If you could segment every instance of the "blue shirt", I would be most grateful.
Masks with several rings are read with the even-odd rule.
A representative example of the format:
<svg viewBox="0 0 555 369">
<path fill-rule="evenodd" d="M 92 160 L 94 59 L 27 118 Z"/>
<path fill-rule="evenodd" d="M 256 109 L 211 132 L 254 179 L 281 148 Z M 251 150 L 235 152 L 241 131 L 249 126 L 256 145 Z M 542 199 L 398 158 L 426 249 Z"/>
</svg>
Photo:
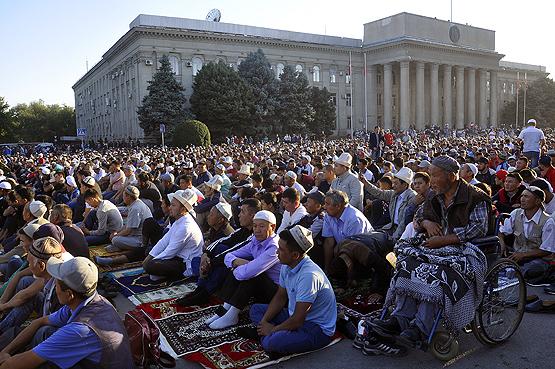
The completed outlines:
<svg viewBox="0 0 555 369">
<path fill-rule="evenodd" d="M 324 217 L 324 222 L 322 231 L 322 235 L 324 238 L 333 237 L 338 244 L 347 237 L 358 234 L 367 233 L 373 231 L 373 227 L 372 226 L 362 212 L 349 204 L 348 203 L 343 212 L 339 218 L 333 217 L 327 214 Z"/>
<path fill-rule="evenodd" d="M 335 325 L 337 317 L 337 311 L 336 300 L 332 286 L 325 274 L 307 255 L 298 265 L 291 269 L 289 266 L 283 264 L 281 268 L 279 283 L 287 292 L 288 298 L 288 309 L 290 317 L 294 314 L 296 303 L 300 302 L 311 303 L 312 305 L 307 315 L 305 320 L 319 325 L 324 333 L 329 336 L 333 335 L 335 331 Z"/>
<path fill-rule="evenodd" d="M 102 346 L 99 338 L 90 327 L 85 324 L 73 321 L 82 308 L 86 305 L 94 298 L 95 294 L 83 302 L 73 311 L 66 305 L 48 317 L 49 324 L 58 328 L 54 334 L 31 350 L 38 356 L 56 365 L 62 369 L 71 368 L 79 362 L 86 359 L 94 363 L 100 363 L 102 351 Z"/>
<path fill-rule="evenodd" d="M 249 280 L 265 272 L 270 279 L 276 283 L 279 281 L 280 267 L 279 260 L 277 254 L 279 236 L 274 234 L 263 241 L 259 241 L 254 237 L 244 246 L 224 256 L 224 264 L 230 269 L 234 260 L 238 258 L 250 260 L 248 263 L 237 267 L 232 271 L 237 280 Z"/>
</svg>

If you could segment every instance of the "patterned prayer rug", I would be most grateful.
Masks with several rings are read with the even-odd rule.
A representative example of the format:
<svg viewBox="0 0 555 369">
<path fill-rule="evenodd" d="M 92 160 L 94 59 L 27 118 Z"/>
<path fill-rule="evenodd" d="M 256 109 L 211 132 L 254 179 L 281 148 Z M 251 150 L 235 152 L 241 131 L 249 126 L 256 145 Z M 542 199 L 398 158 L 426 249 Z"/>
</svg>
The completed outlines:
<svg viewBox="0 0 555 369">
<path fill-rule="evenodd" d="M 152 281 L 147 273 L 144 272 L 132 275 L 124 275 L 120 277 L 116 277 L 114 281 L 120 288 L 121 293 L 126 297 L 137 294 L 141 294 L 150 291 L 175 286 L 182 284 L 189 279 L 184 277 L 176 279 L 167 279 L 156 281 Z"/>
<path fill-rule="evenodd" d="M 100 273 L 104 273 L 114 271 L 126 269 L 138 267 L 142 266 L 142 262 L 138 261 L 139 262 L 132 262 L 128 263 L 111 265 L 107 266 L 100 265 L 96 264 Z M 122 251 L 114 252 L 110 253 L 105 250 L 106 245 L 100 245 L 96 246 L 90 246 L 89 249 L 91 260 L 95 261 L 95 256 L 105 257 L 110 256 L 114 256 L 121 255 L 126 251 Z"/>
<path fill-rule="evenodd" d="M 135 305 L 145 304 L 165 300 L 176 299 L 194 291 L 197 286 L 196 283 L 187 283 L 176 286 L 169 287 L 147 292 L 130 296 L 127 298 Z"/>
</svg>

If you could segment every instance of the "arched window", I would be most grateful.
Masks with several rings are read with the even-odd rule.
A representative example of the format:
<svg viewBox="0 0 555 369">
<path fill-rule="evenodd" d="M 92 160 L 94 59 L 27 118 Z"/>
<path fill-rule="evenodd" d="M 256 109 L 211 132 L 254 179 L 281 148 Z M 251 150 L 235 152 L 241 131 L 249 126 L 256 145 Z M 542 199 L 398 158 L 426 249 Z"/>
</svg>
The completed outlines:
<svg viewBox="0 0 555 369">
<path fill-rule="evenodd" d="M 179 61 L 178 57 L 172 55 L 168 57 L 173 73 L 174 71 L 174 74 L 178 75 L 180 74 Z"/>
<path fill-rule="evenodd" d="M 301 73 L 302 73 L 303 69 L 302 65 L 298 64 L 297 64 L 295 68 L 295 71 Z"/>
<path fill-rule="evenodd" d="M 313 69 L 313 82 L 320 82 L 320 68 L 318 66 L 314 66 Z"/>
<path fill-rule="evenodd" d="M 336 83 L 336 78 L 337 70 L 335 68 L 331 68 L 330 71 L 330 76 L 329 74 L 330 79 L 330 83 Z"/>
<path fill-rule="evenodd" d="M 197 57 L 193 57 L 192 60 L 192 70 L 193 76 L 196 76 L 203 66 L 203 62 L 201 58 Z"/>
<path fill-rule="evenodd" d="M 283 72 L 284 68 L 284 64 L 280 63 L 279 62 L 276 66 L 276 77 L 279 78 L 280 78 L 280 77 Z"/>
</svg>

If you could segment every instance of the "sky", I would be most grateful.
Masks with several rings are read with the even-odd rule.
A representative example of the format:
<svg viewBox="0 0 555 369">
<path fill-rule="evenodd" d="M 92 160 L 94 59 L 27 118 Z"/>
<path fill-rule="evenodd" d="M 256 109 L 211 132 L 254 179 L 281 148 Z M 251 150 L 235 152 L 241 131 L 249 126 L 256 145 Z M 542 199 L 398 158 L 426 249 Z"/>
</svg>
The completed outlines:
<svg viewBox="0 0 555 369">
<path fill-rule="evenodd" d="M 408 12 L 446 20 L 450 19 L 451 0 L 390 0 L 386 1 L 364 0 L 339 1 L 319 0 L 233 0 L 147 0 L 0 0 L 0 93 L 11 106 L 41 99 L 48 104 L 65 104 L 74 107 L 74 95 L 71 86 L 86 73 L 86 62 L 91 69 L 118 39 L 129 30 L 129 23 L 139 14 L 147 14 L 199 19 L 204 19 L 210 9 L 217 8 L 222 12 L 222 22 L 363 39 L 363 23 L 365 23 L 402 12 Z M 551 38 L 555 33 L 552 27 L 555 4 L 547 0 L 453 0 L 453 21 L 496 31 L 496 51 L 506 55 L 504 60 L 546 66 L 549 73 L 555 71 L 555 49 Z"/>
</svg>

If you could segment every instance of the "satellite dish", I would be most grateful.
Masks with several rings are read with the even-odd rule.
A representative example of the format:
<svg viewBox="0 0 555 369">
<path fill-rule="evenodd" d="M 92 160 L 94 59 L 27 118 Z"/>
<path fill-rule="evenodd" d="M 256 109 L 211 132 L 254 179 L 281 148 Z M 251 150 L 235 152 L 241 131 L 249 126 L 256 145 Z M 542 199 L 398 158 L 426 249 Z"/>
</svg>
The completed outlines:
<svg viewBox="0 0 555 369">
<path fill-rule="evenodd" d="M 207 21 L 220 22 L 221 17 L 221 13 L 220 10 L 216 9 L 211 9 L 213 10 L 210 10 L 206 17 L 206 19 Z"/>
</svg>

